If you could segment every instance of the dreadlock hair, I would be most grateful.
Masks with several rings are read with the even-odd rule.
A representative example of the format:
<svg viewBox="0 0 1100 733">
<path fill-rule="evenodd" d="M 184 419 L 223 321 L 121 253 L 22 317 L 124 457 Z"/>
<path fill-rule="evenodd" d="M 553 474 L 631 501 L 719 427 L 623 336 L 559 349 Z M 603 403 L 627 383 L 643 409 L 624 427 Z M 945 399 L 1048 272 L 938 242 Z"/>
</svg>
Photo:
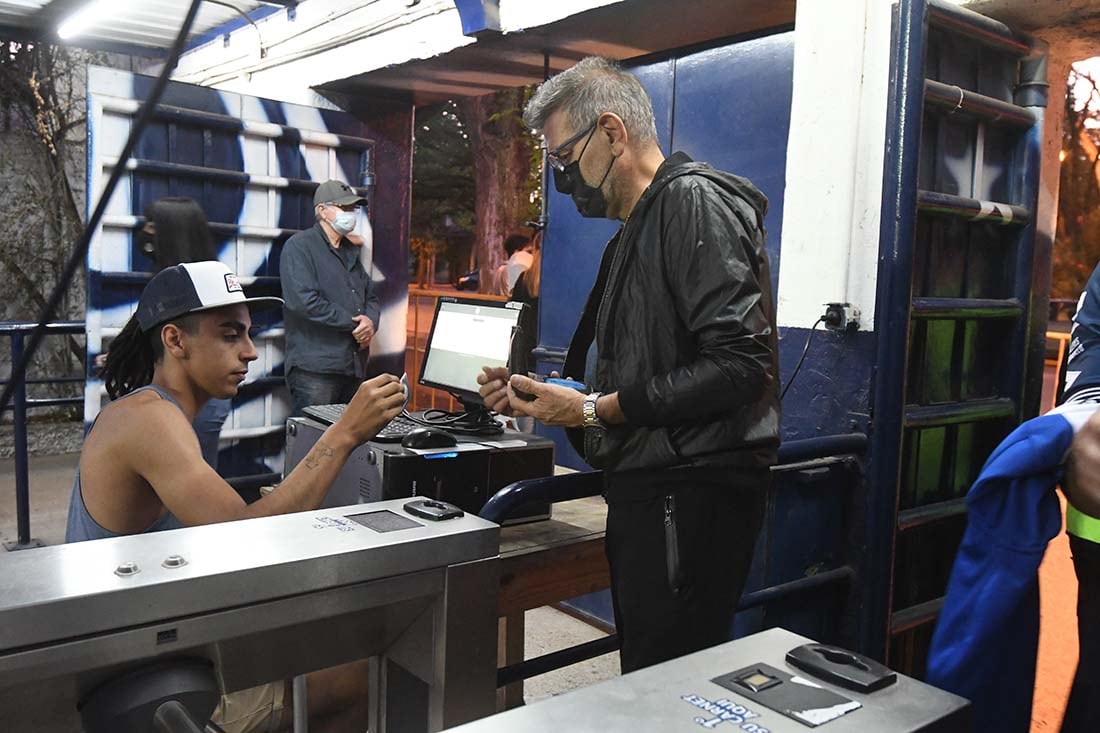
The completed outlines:
<svg viewBox="0 0 1100 733">
<path fill-rule="evenodd" d="M 114 400 L 151 383 L 155 366 L 164 359 L 164 347 L 160 337 L 163 325 L 174 324 L 190 335 L 198 332 L 198 314 L 188 314 L 156 326 L 146 333 L 142 333 L 135 313 L 111 343 L 102 373 L 109 397 Z"/>
</svg>

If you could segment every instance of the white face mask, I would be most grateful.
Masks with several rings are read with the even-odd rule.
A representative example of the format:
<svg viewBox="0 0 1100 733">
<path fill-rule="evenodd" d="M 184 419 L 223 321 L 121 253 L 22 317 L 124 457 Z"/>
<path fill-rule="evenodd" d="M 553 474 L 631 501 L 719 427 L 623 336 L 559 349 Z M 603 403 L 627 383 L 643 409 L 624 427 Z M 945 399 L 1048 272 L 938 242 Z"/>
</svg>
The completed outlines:
<svg viewBox="0 0 1100 733">
<path fill-rule="evenodd" d="M 343 211 L 341 210 L 332 223 L 334 229 L 342 235 L 346 235 L 354 230 L 356 226 L 358 213 L 357 210 L 349 211 Z"/>
<path fill-rule="evenodd" d="M 357 221 L 357 210 L 348 211 L 338 210 L 336 217 L 328 222 L 336 232 L 342 236 L 347 235 L 355 229 Z"/>
</svg>

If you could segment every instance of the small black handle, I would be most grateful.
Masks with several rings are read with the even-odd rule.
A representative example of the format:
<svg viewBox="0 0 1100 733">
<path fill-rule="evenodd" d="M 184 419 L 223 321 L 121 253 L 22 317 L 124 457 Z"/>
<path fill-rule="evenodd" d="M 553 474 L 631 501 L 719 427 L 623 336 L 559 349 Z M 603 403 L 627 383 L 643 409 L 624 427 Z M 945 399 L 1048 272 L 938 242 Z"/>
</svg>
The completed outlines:
<svg viewBox="0 0 1100 733">
<path fill-rule="evenodd" d="M 878 662 L 863 655 L 835 646 L 814 643 L 802 645 L 791 650 L 786 654 L 786 662 L 817 678 L 857 692 L 868 693 L 881 689 L 895 683 L 897 679 L 896 673 Z"/>
</svg>

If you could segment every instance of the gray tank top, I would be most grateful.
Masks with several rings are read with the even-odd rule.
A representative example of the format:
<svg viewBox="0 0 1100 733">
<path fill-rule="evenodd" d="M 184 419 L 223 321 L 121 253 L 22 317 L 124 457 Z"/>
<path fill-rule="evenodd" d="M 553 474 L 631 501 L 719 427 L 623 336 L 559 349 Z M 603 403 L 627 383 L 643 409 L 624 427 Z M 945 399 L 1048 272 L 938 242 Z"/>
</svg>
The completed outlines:
<svg viewBox="0 0 1100 733">
<path fill-rule="evenodd" d="M 79 467 L 74 482 L 67 521 L 66 536 L 67 543 L 101 539 L 122 536 L 99 525 L 88 511 L 82 497 Z M 140 533 L 146 533 L 180 528 L 184 525 L 170 512 L 167 512 Z M 167 391 L 155 385 L 148 385 L 135 390 L 128 396 L 151 390 L 183 410 L 178 401 Z M 93 421 L 92 428 L 96 425 Z"/>
</svg>

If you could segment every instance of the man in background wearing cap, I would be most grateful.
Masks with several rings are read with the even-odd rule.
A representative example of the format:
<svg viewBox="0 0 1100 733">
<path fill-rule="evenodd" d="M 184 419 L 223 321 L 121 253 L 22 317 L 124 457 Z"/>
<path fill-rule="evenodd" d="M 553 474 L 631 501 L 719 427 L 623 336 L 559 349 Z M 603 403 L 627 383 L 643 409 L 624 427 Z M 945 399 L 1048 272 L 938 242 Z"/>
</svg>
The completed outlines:
<svg viewBox="0 0 1100 733">
<path fill-rule="evenodd" d="M 221 262 L 209 261 L 172 266 L 155 275 L 142 293 L 136 313 L 111 343 L 103 373 L 112 402 L 101 411 L 85 439 L 72 494 L 66 534 L 68 543 L 309 510 L 319 507 L 330 485 L 354 449 L 371 438 L 401 410 L 405 396 L 397 378 L 386 374 L 360 384 L 341 419 L 329 428 L 308 454 L 273 492 L 249 506 L 204 460 L 191 421 L 209 398 L 233 398 L 257 354 L 249 333 L 251 322 L 249 307 L 281 304 L 278 298 L 245 298 L 236 276 Z M 332 711 L 331 724 L 341 730 L 350 715 L 365 729 L 366 683 L 365 662 L 324 671 L 308 679 L 312 711 L 327 704 Z M 280 681 L 226 696 L 214 719 L 230 733 L 276 728 L 286 695 L 286 683 Z"/>
<path fill-rule="evenodd" d="M 349 239 L 357 224 L 358 207 L 367 202 L 345 183 L 330 179 L 319 185 L 314 196 L 315 226 L 292 236 L 283 247 L 280 264 L 286 334 L 285 372 L 293 403 L 291 415 L 301 415 L 303 407 L 319 404 L 347 403 L 355 392 L 365 373 L 362 353 L 367 349 L 379 325 L 380 303 L 360 259 L 360 246 Z"/>
</svg>

